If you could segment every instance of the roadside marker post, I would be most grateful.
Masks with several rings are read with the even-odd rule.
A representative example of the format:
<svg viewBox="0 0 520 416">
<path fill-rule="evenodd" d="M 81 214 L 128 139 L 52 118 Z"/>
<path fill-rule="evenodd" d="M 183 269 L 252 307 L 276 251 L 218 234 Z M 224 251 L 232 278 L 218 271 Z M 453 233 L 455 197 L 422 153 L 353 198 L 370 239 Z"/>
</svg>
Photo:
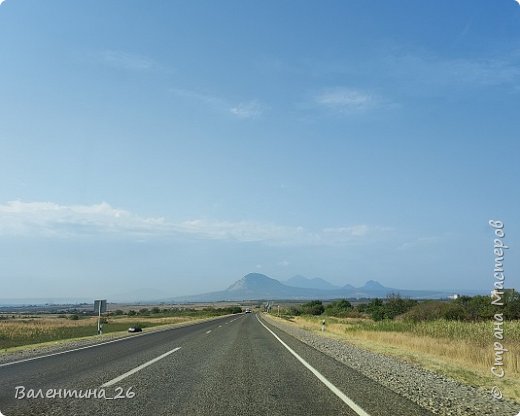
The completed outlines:
<svg viewBox="0 0 520 416">
<path fill-rule="evenodd" d="M 102 334 L 101 313 L 105 313 L 107 309 L 107 301 L 106 299 L 104 300 L 95 300 L 94 303 L 94 312 L 98 312 L 97 330 L 97 334 L 100 335 Z"/>
</svg>

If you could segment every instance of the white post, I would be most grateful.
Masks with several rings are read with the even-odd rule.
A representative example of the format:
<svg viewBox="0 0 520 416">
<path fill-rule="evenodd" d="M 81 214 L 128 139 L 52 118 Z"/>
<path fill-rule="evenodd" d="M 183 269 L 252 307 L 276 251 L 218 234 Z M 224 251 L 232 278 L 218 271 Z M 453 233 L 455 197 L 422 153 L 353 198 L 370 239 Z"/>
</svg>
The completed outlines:
<svg viewBox="0 0 520 416">
<path fill-rule="evenodd" d="M 101 303 L 103 302 L 99 301 L 98 316 L 98 335 L 102 334 L 101 333 L 101 325 L 100 321 L 101 315 Z"/>
</svg>

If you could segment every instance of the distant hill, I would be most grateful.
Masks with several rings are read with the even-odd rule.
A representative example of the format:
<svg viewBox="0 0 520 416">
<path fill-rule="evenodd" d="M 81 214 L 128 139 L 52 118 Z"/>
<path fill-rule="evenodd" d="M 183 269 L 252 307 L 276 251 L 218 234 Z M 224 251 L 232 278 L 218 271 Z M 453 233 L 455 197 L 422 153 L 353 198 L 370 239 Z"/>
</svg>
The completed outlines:
<svg viewBox="0 0 520 416">
<path fill-rule="evenodd" d="M 385 287 L 378 282 L 371 280 L 361 287 L 357 288 L 351 285 L 340 287 L 334 286 L 322 279 L 309 279 L 302 276 L 295 276 L 284 283 L 260 273 L 250 273 L 241 278 L 224 290 L 197 295 L 178 297 L 169 300 L 179 302 L 198 302 L 257 300 L 263 299 L 268 300 L 284 299 L 289 300 L 297 300 L 351 298 L 367 298 L 384 297 L 393 293 L 412 298 L 445 298 L 452 293 L 440 291 L 423 291 L 398 289 Z M 294 284 L 306 285 L 308 287 L 298 287 Z"/>
<path fill-rule="evenodd" d="M 303 288 L 311 289 L 328 290 L 336 290 L 340 288 L 334 285 L 323 279 L 319 278 L 309 278 L 299 275 L 297 275 L 292 277 L 283 283 L 289 286 Z"/>
</svg>

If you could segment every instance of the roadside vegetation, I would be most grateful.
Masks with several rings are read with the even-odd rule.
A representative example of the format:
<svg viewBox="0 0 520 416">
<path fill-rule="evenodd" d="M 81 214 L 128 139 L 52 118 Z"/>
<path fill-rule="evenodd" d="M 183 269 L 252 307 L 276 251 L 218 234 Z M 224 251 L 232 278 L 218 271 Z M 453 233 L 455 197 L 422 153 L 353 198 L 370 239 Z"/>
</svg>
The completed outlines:
<svg viewBox="0 0 520 416">
<path fill-rule="evenodd" d="M 41 315 L 36 314 L 30 315 L 0 315 L 0 351 L 19 346 L 37 344 L 46 342 L 85 337 L 96 335 L 97 331 L 97 316 L 84 316 L 78 312 L 73 314 Z M 219 308 L 209 307 L 199 309 L 191 308 L 163 308 L 155 307 L 129 311 L 117 310 L 108 313 L 101 318 L 103 334 L 125 331 L 130 327 L 137 326 L 144 328 L 181 323 L 193 320 L 243 312 L 239 305 Z"/>
<path fill-rule="evenodd" d="M 501 388 L 505 396 L 520 402 L 520 295 L 515 292 L 509 292 L 504 306 L 493 306 L 489 296 L 462 297 L 449 301 L 417 301 L 393 295 L 385 299 L 374 299 L 368 302 L 354 305 L 347 300 L 338 300 L 328 304 L 317 300 L 282 310 L 281 318 L 295 325 L 322 335 L 337 338 L 376 352 L 391 355 L 466 383 L 489 390 L 495 385 Z M 499 340 L 508 351 L 504 353 L 503 360 L 504 377 L 500 379 L 490 374 L 495 362 L 494 344 Z M 495 313 L 504 313 L 503 340 L 494 338 L 494 323 L 493 318 Z M 321 332 L 321 324 L 324 319 L 326 323 L 325 332 Z"/>
</svg>

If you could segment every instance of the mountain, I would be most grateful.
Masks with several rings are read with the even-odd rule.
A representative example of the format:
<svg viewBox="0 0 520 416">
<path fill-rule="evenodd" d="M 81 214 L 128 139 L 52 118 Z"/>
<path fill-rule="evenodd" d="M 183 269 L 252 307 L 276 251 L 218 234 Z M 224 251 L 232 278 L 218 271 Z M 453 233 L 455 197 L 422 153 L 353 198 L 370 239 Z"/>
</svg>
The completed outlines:
<svg viewBox="0 0 520 416">
<path fill-rule="evenodd" d="M 368 280 L 360 289 L 359 287 L 360 290 L 373 291 L 386 290 L 390 288 L 386 288 L 378 282 L 373 280 Z"/>
<path fill-rule="evenodd" d="M 328 290 L 335 290 L 340 288 L 334 285 L 323 279 L 319 278 L 309 278 L 299 275 L 297 275 L 292 277 L 283 283 L 289 286 L 303 288 L 311 289 Z"/>
<path fill-rule="evenodd" d="M 278 299 L 293 300 L 298 300 L 352 298 L 366 298 L 385 297 L 392 293 L 400 294 L 407 297 L 418 298 L 445 298 L 452 293 L 437 291 L 427 291 L 405 290 L 386 287 L 375 281 L 370 280 L 361 287 L 357 288 L 348 284 L 341 288 L 323 289 L 319 288 L 290 286 L 260 273 L 250 273 L 241 278 L 224 290 L 191 296 L 177 297 L 168 301 L 184 302 L 242 301 L 247 300 L 274 300 Z M 319 279 L 309 279 L 296 275 L 297 279 L 290 279 L 285 283 L 297 281 L 301 284 L 316 285 L 329 282 Z"/>
<path fill-rule="evenodd" d="M 286 295 L 290 295 L 290 288 L 279 281 L 271 278 L 263 274 L 257 273 L 250 273 L 245 276 L 231 285 L 225 290 L 231 295 L 237 295 L 242 299 L 254 298 L 256 296 L 262 298 L 276 297 L 283 294 Z"/>
</svg>

